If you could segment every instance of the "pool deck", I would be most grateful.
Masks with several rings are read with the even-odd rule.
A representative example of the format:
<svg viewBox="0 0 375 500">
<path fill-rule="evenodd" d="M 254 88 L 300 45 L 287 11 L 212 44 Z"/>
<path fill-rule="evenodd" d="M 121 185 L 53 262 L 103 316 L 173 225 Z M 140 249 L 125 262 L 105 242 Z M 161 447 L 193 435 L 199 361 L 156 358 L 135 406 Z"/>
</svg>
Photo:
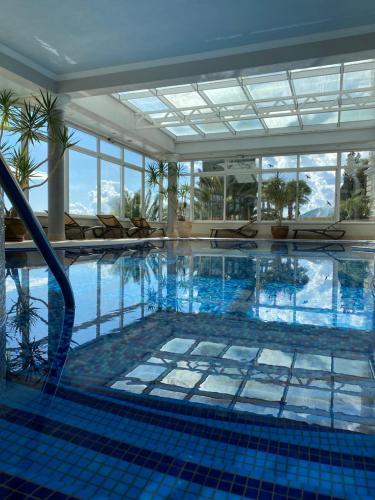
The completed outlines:
<svg viewBox="0 0 375 500">
<path fill-rule="evenodd" d="M 285 239 L 279 240 L 264 238 L 249 239 L 239 238 L 221 238 L 199 237 L 182 238 L 176 237 L 161 237 L 156 238 L 137 238 L 96 239 L 78 240 L 67 240 L 51 242 L 52 246 L 57 249 L 76 248 L 92 248 L 121 247 L 128 244 L 133 244 L 157 241 L 204 241 L 219 240 L 269 242 L 298 243 L 333 243 L 352 244 L 355 251 L 358 246 L 358 250 L 375 252 L 375 240 L 334 240 L 330 239 L 326 240 L 320 239 Z M 33 240 L 26 240 L 21 242 L 5 242 L 5 250 L 24 250 L 37 249 Z"/>
</svg>

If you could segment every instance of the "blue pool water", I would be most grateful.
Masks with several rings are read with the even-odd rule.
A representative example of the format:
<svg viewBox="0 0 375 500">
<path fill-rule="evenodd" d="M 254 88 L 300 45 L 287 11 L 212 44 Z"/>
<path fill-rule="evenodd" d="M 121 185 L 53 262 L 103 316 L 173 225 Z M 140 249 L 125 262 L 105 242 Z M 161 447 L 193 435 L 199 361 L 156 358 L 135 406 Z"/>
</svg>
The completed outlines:
<svg viewBox="0 0 375 500">
<path fill-rule="evenodd" d="M 3 317 L 0 346 L 0 436 L 0 498 L 51 498 L 218 499 L 257 498 L 261 499 L 374 498 L 375 485 L 374 274 L 374 254 L 348 244 L 203 241 L 150 242 L 121 248 L 59 250 L 74 290 L 77 306 L 73 328 L 63 330 L 64 312 L 61 293 L 37 251 L 8 252 L 4 280 Z"/>
</svg>

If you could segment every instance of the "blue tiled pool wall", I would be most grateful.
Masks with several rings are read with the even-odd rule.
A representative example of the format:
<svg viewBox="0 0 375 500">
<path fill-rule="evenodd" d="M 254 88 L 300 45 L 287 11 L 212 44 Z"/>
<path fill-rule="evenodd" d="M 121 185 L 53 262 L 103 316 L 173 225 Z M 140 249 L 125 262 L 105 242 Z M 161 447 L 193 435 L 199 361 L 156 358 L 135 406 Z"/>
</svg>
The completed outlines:
<svg viewBox="0 0 375 500">
<path fill-rule="evenodd" d="M 178 493 L 184 498 L 190 498 L 193 491 L 196 498 L 233 498 L 238 496 L 253 498 L 350 498 L 355 494 L 362 498 L 370 498 L 374 482 L 373 437 L 339 431 L 324 438 L 312 428 L 296 433 L 284 427 L 282 439 L 273 439 L 269 427 L 264 437 L 259 436 L 262 427 L 259 420 L 258 427 L 243 425 L 240 430 L 213 426 L 211 421 L 196 423 L 190 419 L 159 417 L 153 412 L 131 408 L 123 401 L 114 402 L 105 397 L 60 387 L 51 402 L 48 394 L 40 398 L 39 391 L 13 384 L 9 385 L 5 404 L 1 405 L 2 419 L 0 423 L 3 440 L 0 445 L 0 467 L 5 467 L 3 459 L 12 456 L 6 469 L 30 481 L 48 482 L 51 488 L 85 498 L 101 498 L 106 495 L 112 498 L 135 498 L 155 492 L 156 498 L 167 498 Z M 14 434 L 23 446 L 15 446 Z M 297 438 L 301 441 L 296 445 L 291 444 Z"/>
</svg>

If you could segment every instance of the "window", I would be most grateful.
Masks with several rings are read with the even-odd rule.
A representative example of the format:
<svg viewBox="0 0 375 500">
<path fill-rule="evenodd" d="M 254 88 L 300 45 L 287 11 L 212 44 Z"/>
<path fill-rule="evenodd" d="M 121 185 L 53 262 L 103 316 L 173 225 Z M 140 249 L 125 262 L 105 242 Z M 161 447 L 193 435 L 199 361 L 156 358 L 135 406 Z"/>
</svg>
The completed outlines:
<svg viewBox="0 0 375 500">
<path fill-rule="evenodd" d="M 315 154 L 301 155 L 300 158 L 300 168 L 319 167 L 335 167 L 336 169 L 337 163 L 337 153 L 319 153 Z"/>
<path fill-rule="evenodd" d="M 77 129 L 70 127 L 69 129 L 69 133 L 73 133 L 73 142 L 77 142 L 77 146 L 93 151 L 97 151 L 97 139 L 95 136 Z"/>
<path fill-rule="evenodd" d="M 130 150 L 126 149 L 125 152 L 125 156 L 124 158 L 126 163 L 129 163 L 139 167 L 143 167 L 143 158 L 141 154 L 137 152 Z"/>
<path fill-rule="evenodd" d="M 201 161 L 195 161 L 194 164 L 194 171 L 195 173 L 206 172 L 224 171 L 225 160 L 205 160 Z"/>
<path fill-rule="evenodd" d="M 101 213 L 106 214 L 112 214 L 120 217 L 121 211 L 120 169 L 119 165 L 105 161 L 101 161 Z"/>
<path fill-rule="evenodd" d="M 47 160 L 48 156 L 48 145 L 46 141 L 40 141 L 42 142 L 31 144 L 29 146 L 29 150 L 30 158 L 37 164 L 44 162 L 36 172 L 34 176 L 30 181 L 29 200 L 30 204 L 34 211 L 41 212 L 48 210 L 48 182 L 43 183 L 48 178 L 48 164 Z M 32 188 L 32 186 L 38 186 L 39 184 L 43 184 L 41 186 Z"/>
<path fill-rule="evenodd" d="M 141 215 L 141 201 L 142 179 L 142 173 L 133 169 L 129 168 L 124 168 L 124 188 L 123 211 L 123 216 L 131 218 L 132 217 L 137 217 Z"/>
<path fill-rule="evenodd" d="M 195 177 L 194 186 L 194 220 L 223 220 L 224 196 L 224 177 L 214 176 L 206 176 L 204 177 Z"/>
<path fill-rule="evenodd" d="M 311 220 L 333 218 L 334 214 L 335 200 L 335 181 L 336 175 L 335 171 L 312 171 L 310 172 L 300 172 L 297 192 L 298 196 L 299 218 L 306 220 Z"/>
<path fill-rule="evenodd" d="M 232 170 L 244 172 L 254 171 L 258 166 L 258 159 L 250 157 L 251 158 L 245 158 L 230 160 L 228 162 L 227 168 L 228 170 Z"/>
<path fill-rule="evenodd" d="M 257 210 L 258 184 L 257 174 L 248 173 L 237 173 L 239 174 L 227 176 L 226 191 L 226 220 L 248 220 L 256 214 Z"/>
<path fill-rule="evenodd" d="M 179 215 L 186 218 L 190 218 L 191 192 L 190 191 L 190 175 L 181 175 L 178 179 L 178 197 L 179 211 Z"/>
<path fill-rule="evenodd" d="M 296 155 L 292 156 L 264 156 L 262 159 L 262 169 L 269 169 L 273 168 L 277 169 L 286 168 L 297 168 L 297 156 Z"/>
<path fill-rule="evenodd" d="M 100 140 L 100 152 L 106 155 L 114 157 L 118 159 L 121 159 L 122 153 L 122 151 L 120 147 L 108 141 L 102 140 Z"/>
<path fill-rule="evenodd" d="M 271 192 L 267 195 L 267 190 L 271 184 L 280 183 L 281 187 L 286 192 L 287 200 L 286 206 L 283 208 L 282 215 L 283 219 L 294 220 L 296 216 L 297 190 L 297 172 L 284 172 L 282 173 L 270 173 L 262 174 L 262 186 L 261 209 L 261 214 L 262 220 L 276 220 L 278 216 L 277 207 L 274 202 L 274 199 Z"/>
<path fill-rule="evenodd" d="M 69 150 L 69 212 L 77 214 L 93 215 L 97 213 L 97 159 L 96 157 L 83 154 L 74 150 Z"/>
<path fill-rule="evenodd" d="M 340 196 L 340 218 L 344 218 L 350 220 L 361 220 L 374 219 L 375 213 L 375 152 L 362 151 L 360 152 L 352 152 L 342 153 L 341 158 L 342 171 L 341 173 Z"/>
</svg>

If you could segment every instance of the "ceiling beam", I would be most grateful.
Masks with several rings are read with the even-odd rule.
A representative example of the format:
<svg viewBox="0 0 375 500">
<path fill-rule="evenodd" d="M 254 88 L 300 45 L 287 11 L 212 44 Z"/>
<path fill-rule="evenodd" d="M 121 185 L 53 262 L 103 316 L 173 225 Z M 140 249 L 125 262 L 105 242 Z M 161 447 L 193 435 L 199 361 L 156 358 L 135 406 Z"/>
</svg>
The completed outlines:
<svg viewBox="0 0 375 500">
<path fill-rule="evenodd" d="M 71 122 L 85 127 L 106 137 L 110 137 L 113 140 L 137 149 L 143 149 L 156 154 L 174 153 L 175 143 L 173 139 L 166 134 L 157 129 L 141 131 L 136 129 L 136 115 L 129 109 L 119 104 L 117 100 L 111 96 L 95 96 L 78 99 L 73 99 L 67 108 L 67 120 Z"/>
</svg>

